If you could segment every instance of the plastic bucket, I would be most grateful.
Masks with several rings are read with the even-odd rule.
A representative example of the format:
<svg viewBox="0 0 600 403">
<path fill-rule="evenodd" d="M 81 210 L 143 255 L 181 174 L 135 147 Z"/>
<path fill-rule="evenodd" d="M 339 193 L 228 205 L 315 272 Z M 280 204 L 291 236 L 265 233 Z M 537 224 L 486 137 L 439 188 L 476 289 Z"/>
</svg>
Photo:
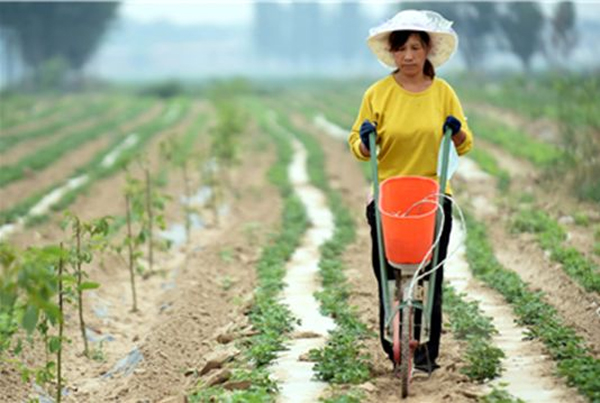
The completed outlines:
<svg viewBox="0 0 600 403">
<path fill-rule="evenodd" d="M 422 262 L 433 243 L 437 206 L 437 195 L 439 188 L 438 182 L 430 178 L 415 176 L 400 176 L 387 179 L 380 184 L 380 193 L 379 208 L 381 216 L 386 257 L 390 263 L 399 265 L 408 264 L 418 264 Z"/>
</svg>

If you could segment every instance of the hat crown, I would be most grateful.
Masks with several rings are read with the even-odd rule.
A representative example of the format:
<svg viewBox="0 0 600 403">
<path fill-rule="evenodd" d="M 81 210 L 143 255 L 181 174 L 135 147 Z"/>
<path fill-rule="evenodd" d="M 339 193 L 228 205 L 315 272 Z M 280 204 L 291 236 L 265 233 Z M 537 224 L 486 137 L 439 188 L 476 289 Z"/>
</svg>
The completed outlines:
<svg viewBox="0 0 600 403">
<path fill-rule="evenodd" d="M 447 31 L 451 29 L 453 22 L 446 19 L 438 13 L 430 10 L 403 10 L 375 29 L 380 32 L 392 28 L 396 30 L 404 26 L 408 29 L 439 32 Z"/>
<path fill-rule="evenodd" d="M 453 22 L 446 19 L 438 13 L 430 10 L 404 10 L 397 13 L 395 16 L 376 27 L 370 29 L 367 44 L 383 64 L 391 68 L 396 68 L 394 57 L 390 51 L 388 42 L 390 33 L 394 31 L 422 31 L 427 32 L 430 36 L 431 42 L 431 46 L 427 57 L 434 66 L 438 67 L 445 63 L 452 55 L 456 50 L 458 43 L 458 38 L 455 32 L 452 28 Z"/>
</svg>

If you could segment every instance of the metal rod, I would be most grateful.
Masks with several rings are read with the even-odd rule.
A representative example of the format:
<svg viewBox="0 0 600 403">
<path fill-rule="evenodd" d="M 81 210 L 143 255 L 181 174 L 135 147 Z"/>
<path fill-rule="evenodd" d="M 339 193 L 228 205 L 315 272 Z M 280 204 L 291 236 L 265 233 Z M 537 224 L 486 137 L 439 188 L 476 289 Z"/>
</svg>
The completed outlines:
<svg viewBox="0 0 600 403">
<path fill-rule="evenodd" d="M 440 195 L 438 200 L 440 209 L 443 209 L 444 195 L 446 190 L 447 174 L 449 158 L 449 152 L 452 140 L 451 139 L 451 130 L 448 128 L 444 134 L 441 147 L 442 147 L 442 166 L 441 175 L 439 179 Z M 427 302 L 427 309 L 424 328 L 428 334 L 431 327 L 431 319 L 433 304 L 436 281 L 436 271 L 430 274 L 428 295 Z M 432 268 L 437 266 L 439 259 L 439 242 L 435 248 L 432 261 Z M 442 212 L 438 210 L 435 228 L 435 234 L 438 234 L 440 224 L 442 215 Z M 429 334 L 425 335 L 429 339 Z"/>
<path fill-rule="evenodd" d="M 386 324 L 389 317 L 389 308 L 390 304 L 387 271 L 386 269 L 382 231 L 381 218 L 379 210 L 379 190 L 378 171 L 376 149 L 376 132 L 372 131 L 369 136 L 369 144 L 373 186 L 374 190 L 374 204 L 376 220 L 376 229 L 377 235 L 380 272 L 380 281 L 384 310 L 384 317 L 386 320 Z"/>
</svg>

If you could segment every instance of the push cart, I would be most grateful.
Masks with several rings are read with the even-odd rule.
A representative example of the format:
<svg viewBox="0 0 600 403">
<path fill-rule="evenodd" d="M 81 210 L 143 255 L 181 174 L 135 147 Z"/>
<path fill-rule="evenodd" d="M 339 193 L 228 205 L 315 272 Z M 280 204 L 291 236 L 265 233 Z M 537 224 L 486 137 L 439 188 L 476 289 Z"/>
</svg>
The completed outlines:
<svg viewBox="0 0 600 403">
<path fill-rule="evenodd" d="M 394 370 L 401 380 L 401 398 L 407 397 L 411 378 L 414 352 L 419 345 L 428 342 L 429 336 L 436 277 L 434 273 L 442 265 L 438 263 L 438 246 L 444 222 L 443 204 L 448 176 L 448 165 L 451 143 L 451 130 L 447 129 L 442 137 L 439 182 L 429 178 L 414 176 L 401 176 L 388 178 L 379 185 L 376 149 L 376 131 L 370 132 L 369 139 L 374 193 L 382 294 L 384 310 L 386 339 L 391 342 L 393 349 Z M 395 271 L 395 279 L 390 281 L 387 274 L 385 255 L 388 261 Z M 415 320 L 415 309 L 422 311 L 422 320 Z M 425 273 L 427 267 L 431 268 Z"/>
</svg>

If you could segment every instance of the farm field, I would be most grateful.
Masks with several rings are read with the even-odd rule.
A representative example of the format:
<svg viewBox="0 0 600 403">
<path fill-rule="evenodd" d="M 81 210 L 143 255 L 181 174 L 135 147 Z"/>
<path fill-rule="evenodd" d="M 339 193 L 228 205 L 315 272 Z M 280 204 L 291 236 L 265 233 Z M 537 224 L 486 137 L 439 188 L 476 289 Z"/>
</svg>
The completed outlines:
<svg viewBox="0 0 600 403">
<path fill-rule="evenodd" d="M 278 356 L 312 338 L 319 346 L 294 360 L 310 369 L 304 393 L 315 393 L 305 401 L 348 402 L 400 402 L 400 384 L 379 345 L 376 280 L 372 273 L 370 236 L 364 210 L 369 193 L 369 166 L 354 160 L 345 142 L 368 81 L 312 81 L 283 84 L 231 80 L 166 98 L 149 95 L 112 94 L 6 99 L 8 112 L 26 101 L 32 113 L 13 115 L 0 125 L 0 290 L 0 401 L 55 401 L 59 389 L 63 402 L 262 402 L 297 393 Z M 457 217 L 451 243 L 456 251 L 445 268 L 444 321 L 439 371 L 414 378 L 407 402 L 599 402 L 600 396 L 600 190 L 597 179 L 600 127 L 589 94 L 561 92 L 572 103 L 557 109 L 552 97 L 532 98 L 547 82 L 520 94 L 519 102 L 506 102 L 518 89 L 518 79 L 479 91 L 458 77 L 456 87 L 475 137 L 475 149 L 463 159 L 453 181 L 456 199 L 466 216 L 466 229 Z M 314 260 L 316 289 L 304 293 L 315 300 L 314 323 L 328 319 L 333 329 L 311 328 L 311 319 L 298 323 L 295 307 L 285 304 L 286 272 L 302 258 Z"/>
</svg>

